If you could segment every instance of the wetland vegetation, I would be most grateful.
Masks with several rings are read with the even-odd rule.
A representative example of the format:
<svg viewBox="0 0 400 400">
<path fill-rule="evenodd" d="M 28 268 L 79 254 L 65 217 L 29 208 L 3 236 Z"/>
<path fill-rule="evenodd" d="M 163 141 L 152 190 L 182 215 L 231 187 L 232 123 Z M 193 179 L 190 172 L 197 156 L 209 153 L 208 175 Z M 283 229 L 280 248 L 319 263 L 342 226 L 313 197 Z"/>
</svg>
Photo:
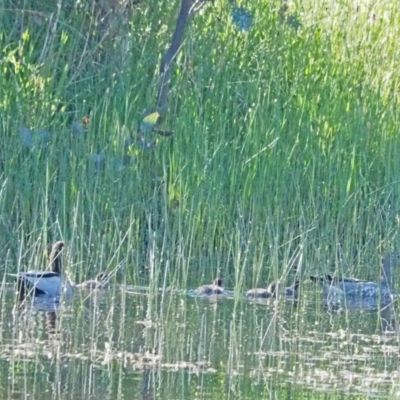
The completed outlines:
<svg viewBox="0 0 400 400">
<path fill-rule="evenodd" d="M 0 145 L 0 259 L 4 274 L 0 294 L 0 398 L 175 398 L 398 398 L 400 391 L 398 310 L 390 309 L 390 318 L 375 309 L 325 309 L 320 288 L 308 281 L 309 276 L 345 275 L 379 282 L 381 258 L 393 250 L 400 250 L 399 229 L 399 90 L 399 15 L 394 0 L 314 1 L 253 0 L 238 2 L 239 10 L 226 0 L 208 2 L 189 17 L 182 46 L 173 63 L 167 109 L 163 111 L 162 135 L 143 135 L 143 110 L 152 110 L 159 90 L 159 62 L 171 42 L 180 2 L 143 1 L 126 3 L 69 0 L 55 4 L 34 0 L 1 3 Z M 48 244 L 64 240 L 63 266 L 72 282 L 83 282 L 103 271 L 111 276 L 109 290 L 77 290 L 72 299 L 58 304 L 32 299 L 18 305 L 10 273 L 46 267 Z M 278 280 L 286 287 L 300 281 L 298 301 L 283 298 L 252 301 L 245 299 L 245 291 Z M 199 298 L 194 289 L 221 276 L 228 293 L 217 299 Z M 234 20 L 244 8 L 249 18 L 240 26 Z M 398 288 L 400 283 L 396 272 L 393 285 Z"/>
</svg>

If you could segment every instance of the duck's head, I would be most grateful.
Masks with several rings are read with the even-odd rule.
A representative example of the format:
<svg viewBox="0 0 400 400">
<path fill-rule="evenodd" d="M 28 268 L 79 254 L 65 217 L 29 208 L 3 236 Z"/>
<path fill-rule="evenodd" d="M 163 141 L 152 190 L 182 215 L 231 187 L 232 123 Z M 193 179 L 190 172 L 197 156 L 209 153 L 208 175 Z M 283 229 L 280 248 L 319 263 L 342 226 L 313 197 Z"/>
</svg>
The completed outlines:
<svg viewBox="0 0 400 400">
<path fill-rule="evenodd" d="M 275 294 L 279 291 L 279 287 L 280 285 L 278 281 L 274 281 L 269 284 L 267 289 L 271 294 Z"/>
<path fill-rule="evenodd" d="M 104 285 L 108 284 L 110 280 L 110 276 L 107 273 L 101 272 L 97 274 L 95 280 L 99 283 L 103 285 Z"/>
<path fill-rule="evenodd" d="M 300 285 L 300 281 L 298 279 L 297 282 L 296 280 L 292 286 L 293 289 L 296 290 L 298 289 Z"/>
<path fill-rule="evenodd" d="M 217 277 L 219 278 L 216 278 L 213 282 L 213 284 L 219 287 L 222 287 L 223 283 L 221 278 Z"/>
</svg>

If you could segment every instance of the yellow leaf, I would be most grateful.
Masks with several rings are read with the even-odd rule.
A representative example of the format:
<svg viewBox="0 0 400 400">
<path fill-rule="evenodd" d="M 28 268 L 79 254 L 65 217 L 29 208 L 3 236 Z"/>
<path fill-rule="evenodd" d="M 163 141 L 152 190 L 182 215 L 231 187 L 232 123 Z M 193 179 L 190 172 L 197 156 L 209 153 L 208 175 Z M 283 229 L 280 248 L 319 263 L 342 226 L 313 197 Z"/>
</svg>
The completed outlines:
<svg viewBox="0 0 400 400">
<path fill-rule="evenodd" d="M 156 125 L 157 122 L 160 117 L 160 113 L 156 111 L 148 115 L 144 118 L 142 122 L 146 124 Z"/>
</svg>

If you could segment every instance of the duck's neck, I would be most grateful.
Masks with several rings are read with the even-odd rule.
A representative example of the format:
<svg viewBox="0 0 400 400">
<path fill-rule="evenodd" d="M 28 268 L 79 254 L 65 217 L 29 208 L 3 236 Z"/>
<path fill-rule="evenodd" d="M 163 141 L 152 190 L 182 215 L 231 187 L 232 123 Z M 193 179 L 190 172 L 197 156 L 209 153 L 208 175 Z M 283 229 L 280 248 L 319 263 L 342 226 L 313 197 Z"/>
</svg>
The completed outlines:
<svg viewBox="0 0 400 400">
<path fill-rule="evenodd" d="M 299 288 L 300 282 L 301 281 L 295 281 L 293 285 L 291 287 L 292 289 L 297 290 Z"/>
<path fill-rule="evenodd" d="M 382 277 L 382 283 L 390 289 L 393 290 L 394 286 L 393 281 L 392 267 L 394 262 L 391 257 L 389 257 L 384 260 L 382 271 L 383 276 Z"/>
<path fill-rule="evenodd" d="M 270 283 L 267 289 L 271 294 L 276 294 L 279 290 L 279 283 L 275 281 L 274 281 Z"/>
<path fill-rule="evenodd" d="M 59 274 L 61 273 L 62 263 L 61 256 L 61 252 L 59 248 L 53 248 L 50 257 L 50 268 L 52 272 Z"/>
</svg>

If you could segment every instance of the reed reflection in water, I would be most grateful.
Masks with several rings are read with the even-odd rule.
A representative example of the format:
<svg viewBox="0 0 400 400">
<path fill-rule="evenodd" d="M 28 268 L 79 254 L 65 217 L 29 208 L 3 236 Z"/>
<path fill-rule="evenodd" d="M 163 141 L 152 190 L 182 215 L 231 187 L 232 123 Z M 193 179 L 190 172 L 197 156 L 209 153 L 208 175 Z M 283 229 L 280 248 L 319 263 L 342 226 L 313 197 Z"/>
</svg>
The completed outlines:
<svg viewBox="0 0 400 400">
<path fill-rule="evenodd" d="M 124 396 L 147 399 L 158 398 L 192 398 L 194 391 L 204 398 L 215 398 L 215 392 L 223 397 L 227 389 L 253 397 L 267 395 L 271 389 L 278 392 L 289 389 L 300 395 L 306 391 L 323 391 L 329 393 L 349 393 L 384 397 L 399 390 L 396 379 L 399 374 L 399 345 L 395 306 L 385 307 L 379 312 L 375 310 L 328 309 L 309 292 L 298 301 L 288 301 L 281 298 L 266 302 L 252 302 L 229 295 L 215 300 L 187 295 L 184 291 L 154 292 L 140 288 L 114 286 L 112 290 L 78 293 L 68 302 L 48 302 L 38 298 L 16 306 L 14 293 L 11 287 L 3 297 L 2 354 L 0 364 L 5 372 L 0 380 L 7 393 L 17 394 L 20 387 L 35 397 L 39 392 L 43 398 L 54 398 L 54 393 L 63 398 L 118 398 Z"/>
</svg>

